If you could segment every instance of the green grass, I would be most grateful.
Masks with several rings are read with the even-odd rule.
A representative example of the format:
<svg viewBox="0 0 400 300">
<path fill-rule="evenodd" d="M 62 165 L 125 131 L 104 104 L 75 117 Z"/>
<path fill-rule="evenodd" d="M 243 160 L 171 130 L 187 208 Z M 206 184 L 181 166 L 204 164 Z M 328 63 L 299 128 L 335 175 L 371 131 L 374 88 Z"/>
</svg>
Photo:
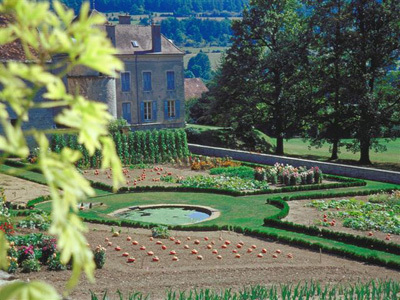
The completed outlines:
<svg viewBox="0 0 400 300">
<path fill-rule="evenodd" d="M 296 155 L 313 157 L 314 156 L 320 159 L 329 159 L 330 155 L 329 150 L 330 144 L 324 144 L 321 148 L 317 148 L 313 147 L 309 149 L 309 142 L 305 142 L 299 138 L 294 138 L 284 142 L 285 152 L 290 155 Z M 370 152 L 370 157 L 372 162 L 383 163 L 387 163 L 400 164 L 400 138 L 393 141 L 389 141 L 389 142 L 384 139 L 378 139 L 381 143 L 387 147 L 387 151 L 377 153 L 372 150 Z M 359 160 L 359 153 L 353 153 L 349 151 L 348 152 L 343 146 L 340 150 L 339 157 L 340 159 L 349 160 Z M 345 142 L 351 140 L 342 140 Z"/>
<path fill-rule="evenodd" d="M 118 209 L 139 205 L 148 205 L 165 203 L 172 204 L 180 204 L 201 205 L 213 207 L 221 212 L 221 216 L 213 220 L 202 222 L 201 225 L 217 225 L 221 226 L 226 224 L 239 226 L 254 227 L 260 227 L 263 223 L 263 218 L 278 213 L 279 209 L 271 205 L 265 204 L 266 196 L 258 197 L 248 197 L 246 198 L 204 193 L 187 193 L 165 192 L 149 192 L 147 193 L 136 193 L 118 194 L 107 196 L 97 197 L 89 199 L 88 202 L 98 203 L 103 202 L 106 206 L 102 208 L 98 206 L 94 209 L 80 212 L 80 215 L 86 217 L 100 217 L 113 219 L 106 215 Z M 43 203 L 36 206 L 49 212 L 51 208 L 51 203 Z"/>
</svg>

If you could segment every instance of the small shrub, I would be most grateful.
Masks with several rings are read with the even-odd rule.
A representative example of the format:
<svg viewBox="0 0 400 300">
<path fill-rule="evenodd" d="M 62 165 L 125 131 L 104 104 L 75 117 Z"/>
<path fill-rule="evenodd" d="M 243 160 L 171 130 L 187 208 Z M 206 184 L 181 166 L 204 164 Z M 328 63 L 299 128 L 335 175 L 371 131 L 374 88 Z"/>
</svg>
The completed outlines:
<svg viewBox="0 0 400 300">
<path fill-rule="evenodd" d="M 35 254 L 33 245 L 28 245 L 30 246 L 22 246 L 18 251 L 18 262 L 21 263 L 25 261 L 26 260 L 30 260 L 35 258 Z"/>
<path fill-rule="evenodd" d="M 8 256 L 7 258 L 9 262 L 9 266 L 7 270 L 8 273 L 13 274 L 17 271 L 18 267 L 17 257 L 16 259 L 16 257 L 12 257 Z"/>
<path fill-rule="evenodd" d="M 23 261 L 21 267 L 22 265 L 22 272 L 26 273 L 35 272 L 41 271 L 40 270 L 40 264 L 38 260 L 34 259 L 27 259 Z"/>
<path fill-rule="evenodd" d="M 94 260 L 97 269 L 102 269 L 105 263 L 106 259 L 106 249 L 100 245 L 98 245 L 94 251 Z"/>
<path fill-rule="evenodd" d="M 168 238 L 170 235 L 168 229 L 168 227 L 164 226 L 156 226 L 151 229 L 152 233 L 152 236 L 158 238 Z"/>
<path fill-rule="evenodd" d="M 15 233 L 14 228 L 12 224 L 12 223 L 5 221 L 7 222 L 0 222 L 0 231 L 2 231 L 6 234 L 4 235 L 11 235 Z"/>
<path fill-rule="evenodd" d="M 60 271 L 65 270 L 68 268 L 63 264 L 61 263 L 60 258 L 60 253 L 53 253 L 48 259 L 47 263 L 48 265 L 48 270 L 53 271 Z"/>
<path fill-rule="evenodd" d="M 41 250 L 41 255 L 40 260 L 42 264 L 46 264 L 50 256 L 51 257 L 56 251 L 56 239 L 43 239 L 40 244 L 39 247 Z"/>
</svg>

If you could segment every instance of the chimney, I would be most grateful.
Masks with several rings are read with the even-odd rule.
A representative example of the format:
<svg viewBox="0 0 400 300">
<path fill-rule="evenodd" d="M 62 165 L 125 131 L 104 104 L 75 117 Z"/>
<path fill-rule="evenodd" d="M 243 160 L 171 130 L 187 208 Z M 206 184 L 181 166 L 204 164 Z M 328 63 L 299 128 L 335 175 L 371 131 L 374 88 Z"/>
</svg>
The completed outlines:
<svg viewBox="0 0 400 300">
<path fill-rule="evenodd" d="M 115 25 L 114 25 L 110 23 L 106 23 L 106 30 L 107 36 L 111 41 L 114 47 L 116 46 L 115 33 Z"/>
<path fill-rule="evenodd" d="M 126 24 L 130 25 L 131 23 L 131 19 L 130 15 L 119 15 L 119 24 Z"/>
<path fill-rule="evenodd" d="M 152 43 L 152 52 L 161 52 L 161 26 L 158 24 L 153 24 L 151 25 Z"/>
</svg>

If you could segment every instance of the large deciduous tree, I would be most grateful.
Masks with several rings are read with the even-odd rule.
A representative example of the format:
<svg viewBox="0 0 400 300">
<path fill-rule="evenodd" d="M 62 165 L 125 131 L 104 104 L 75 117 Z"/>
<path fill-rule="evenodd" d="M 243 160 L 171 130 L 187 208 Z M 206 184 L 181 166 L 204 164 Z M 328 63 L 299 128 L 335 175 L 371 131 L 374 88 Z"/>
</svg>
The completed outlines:
<svg viewBox="0 0 400 300">
<path fill-rule="evenodd" d="M 309 88 L 303 71 L 307 57 L 307 28 L 300 4 L 295 0 L 274 1 L 258 0 L 252 0 L 248 9 L 244 10 L 242 20 L 233 23 L 233 45 L 228 51 L 223 63 L 216 90 L 210 92 L 217 101 L 210 112 L 218 115 L 217 119 L 239 131 L 247 132 L 253 126 L 264 131 L 267 129 L 276 139 L 276 154 L 284 154 L 283 140 L 292 136 L 301 129 L 301 117 L 304 106 L 308 102 L 306 98 Z"/>
<path fill-rule="evenodd" d="M 311 13 L 309 20 L 312 36 L 313 37 L 310 44 L 310 57 L 312 80 L 311 84 L 314 88 L 314 102 L 316 106 L 316 113 L 311 116 L 309 124 L 316 130 L 311 130 L 309 136 L 313 145 L 321 146 L 326 141 L 332 144 L 331 157 L 332 160 L 338 159 L 338 152 L 341 139 L 349 136 L 351 108 L 349 105 L 349 79 L 350 75 L 349 66 L 350 58 L 347 51 L 349 44 L 348 36 L 351 28 L 351 19 L 350 0 L 312 0 L 308 2 Z"/>
<path fill-rule="evenodd" d="M 353 0 L 351 4 L 352 20 L 352 29 L 349 36 L 351 44 L 348 51 L 351 58 L 351 63 L 349 67 L 351 72 L 351 87 L 353 122 L 355 144 L 356 150 L 360 149 L 360 164 L 370 164 L 369 152 L 371 148 L 381 149 L 376 138 L 383 135 L 390 136 L 393 126 L 400 123 L 398 111 L 400 110 L 399 75 L 398 70 L 394 70 L 400 56 L 400 0 L 395 0 Z"/>
</svg>

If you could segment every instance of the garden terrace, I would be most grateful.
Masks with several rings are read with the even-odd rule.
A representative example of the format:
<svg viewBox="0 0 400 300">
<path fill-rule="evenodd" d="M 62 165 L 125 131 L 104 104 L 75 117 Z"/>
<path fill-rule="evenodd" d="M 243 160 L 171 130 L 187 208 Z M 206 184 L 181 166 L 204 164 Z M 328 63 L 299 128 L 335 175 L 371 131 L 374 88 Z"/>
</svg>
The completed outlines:
<svg viewBox="0 0 400 300">
<path fill-rule="evenodd" d="M 149 233 L 136 228 L 150 228 L 158 224 L 122 220 L 109 214 L 118 210 L 134 206 L 155 205 L 170 203 L 181 205 L 200 205 L 210 207 L 221 212 L 219 217 L 196 224 L 169 226 L 169 233 L 183 240 L 188 236 L 201 240 L 204 236 L 211 237 L 227 239 L 231 240 L 232 244 L 244 239 L 253 238 L 249 243 L 257 245 L 257 249 L 266 247 L 268 255 L 257 257 L 258 250 L 251 255 L 243 251 L 240 265 L 231 252 L 218 249 L 223 255 L 223 260 L 216 260 L 221 271 L 209 277 L 221 287 L 225 286 L 215 278 L 227 278 L 226 286 L 236 287 L 226 272 L 240 269 L 250 281 L 259 279 L 256 275 L 265 272 L 277 274 L 276 267 L 280 270 L 276 278 L 280 283 L 295 279 L 288 274 L 300 273 L 303 279 L 305 274 L 316 274 L 323 281 L 327 271 L 331 274 L 349 274 L 349 282 L 361 275 L 357 272 L 364 270 L 374 278 L 384 276 L 397 280 L 397 272 L 389 269 L 400 269 L 399 245 L 395 237 L 389 242 L 375 236 L 367 237 L 365 232 L 357 236 L 353 234 L 344 234 L 303 225 L 294 224 L 280 220 L 290 215 L 290 202 L 299 199 L 331 199 L 337 197 L 375 194 L 379 191 L 399 189 L 398 185 L 373 181 L 331 176 L 326 174 L 322 176 L 337 182 L 270 188 L 263 194 L 208 188 L 188 187 L 168 180 L 152 181 L 156 178 L 167 177 L 178 178 L 183 175 L 178 172 L 189 172 L 182 177 L 191 177 L 192 172 L 206 176 L 220 176 L 221 174 L 209 174 L 208 170 L 190 170 L 188 166 L 172 164 L 145 165 L 147 166 L 126 168 L 124 174 L 129 181 L 138 176 L 141 180 L 133 187 L 131 182 L 114 194 L 109 192 L 113 188 L 108 183 L 112 174 L 108 171 L 85 170 L 84 174 L 94 180 L 92 184 L 96 189 L 97 196 L 87 200 L 79 214 L 84 220 L 93 223 L 89 227 L 96 230 L 89 233 L 88 238 L 92 245 L 104 244 L 104 238 L 110 235 L 110 225 L 116 230 L 122 230 L 123 239 L 115 239 L 109 251 L 110 261 L 105 266 L 107 273 L 103 269 L 96 272 L 98 279 L 97 293 L 105 284 L 102 277 L 118 280 L 120 289 L 128 292 L 131 287 L 124 284 L 119 276 L 132 276 L 132 272 L 138 275 L 145 272 L 162 279 L 157 286 L 163 292 L 165 285 L 173 285 L 185 290 L 187 286 L 179 281 L 179 275 L 188 278 L 183 269 L 193 266 L 202 271 L 197 275 L 190 277 L 188 282 L 193 285 L 209 271 L 209 262 L 215 266 L 214 256 L 204 250 L 205 244 L 198 250 L 204 259 L 198 260 L 188 253 L 183 257 L 179 256 L 183 268 L 171 266 L 171 257 L 148 243 Z M 129 248 L 123 242 L 129 235 L 139 240 L 161 260 L 158 264 L 153 264 L 151 260 L 135 250 L 136 260 L 134 269 L 121 258 L 121 252 L 114 251 L 115 241 L 124 250 Z M 43 182 L 42 174 L 30 171 L 23 171 L 18 176 L 38 182 Z M 32 200 L 28 205 L 46 211 L 51 211 L 51 202 L 39 203 L 46 198 Z M 175 284 L 161 274 L 171 268 L 176 271 Z M 278 261 L 272 255 L 278 246 L 288 261 Z M 77 295 L 87 295 L 88 286 L 85 280 L 77 291 Z M 4 165 L 3 172 L 19 172 L 18 168 Z M 146 279 L 136 286 L 146 293 Z M 276 282 L 265 273 L 262 278 L 267 282 Z M 330 184 L 347 184 L 336 188 L 326 188 Z M 209 282 L 200 281 L 202 286 L 218 286 Z M 346 265 L 346 270 L 337 269 L 337 265 Z M 345 260 L 328 254 L 334 254 L 347 258 Z M 321 187 L 317 189 L 307 190 L 308 187 Z M 169 249 L 174 246 L 163 242 Z M 231 168 L 227 173 L 239 171 Z M 287 257 L 288 253 L 293 255 L 293 259 Z M 39 271 L 33 276 L 42 276 Z M 97 182 L 101 176 L 105 181 Z M 249 169 L 241 169 L 245 174 Z M 322 260 L 319 268 L 317 260 Z M 259 259 L 265 259 L 262 264 Z M 363 265 L 356 261 L 367 263 Z"/>
</svg>

